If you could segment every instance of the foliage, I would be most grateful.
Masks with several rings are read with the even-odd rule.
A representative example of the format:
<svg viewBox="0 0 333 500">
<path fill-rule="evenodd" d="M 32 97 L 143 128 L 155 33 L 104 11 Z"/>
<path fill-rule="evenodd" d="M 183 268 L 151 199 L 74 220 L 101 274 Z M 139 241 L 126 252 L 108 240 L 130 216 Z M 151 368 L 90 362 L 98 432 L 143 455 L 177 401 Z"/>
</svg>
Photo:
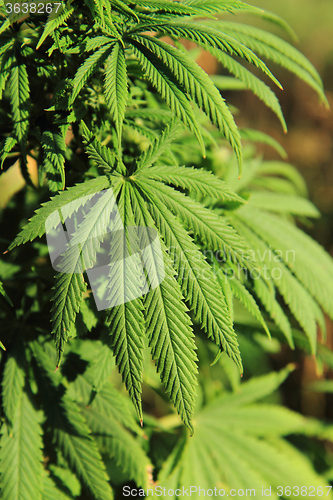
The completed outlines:
<svg viewBox="0 0 333 500">
<path fill-rule="evenodd" d="M 333 262 L 321 247 L 295 225 L 321 215 L 308 199 L 304 182 L 293 166 L 281 161 L 266 162 L 256 153 L 255 142 L 271 145 L 285 160 L 286 153 L 276 141 L 259 131 L 237 128 L 231 108 L 222 96 L 225 91 L 250 90 L 272 109 L 286 131 L 286 124 L 278 99 L 268 83 L 282 87 L 265 63 L 273 62 L 294 73 L 316 91 L 322 103 L 327 104 L 320 77 L 309 61 L 291 44 L 267 31 L 227 19 L 227 13 L 259 16 L 293 36 L 291 28 L 277 16 L 236 0 L 86 0 L 80 3 L 71 0 L 55 14 L 6 19 L 3 1 L 0 8 L 4 18 L 0 30 L 1 166 L 7 174 L 15 157 L 28 186 L 20 200 L 12 199 L 2 216 L 7 253 L 0 262 L 0 335 L 7 352 L 1 354 L 1 399 L 3 411 L 0 444 L 0 486 L 4 500 L 89 498 L 111 500 L 118 487 L 131 481 L 145 490 L 155 479 L 159 485 L 240 488 L 295 486 L 325 487 L 325 482 L 308 459 L 283 437 L 297 434 L 331 440 L 331 428 L 279 406 L 260 402 L 276 391 L 292 369 L 265 374 L 240 384 L 241 373 L 247 380 L 255 369 L 251 351 L 269 363 L 263 335 L 273 336 L 275 343 L 317 354 L 317 327 L 325 334 L 324 312 L 333 320 Z M 131 226 L 145 228 L 140 238 L 151 243 L 151 230 L 157 231 L 165 271 L 162 282 L 128 301 L 128 294 L 142 286 L 142 272 L 127 265 L 129 235 L 126 231 Z M 104 313 L 96 310 L 86 273 L 101 247 L 100 234 L 118 232 L 108 260 L 108 283 L 116 304 Z M 56 216 L 72 217 L 80 210 L 82 200 L 98 200 L 71 234 L 73 243 L 53 279 L 44 232 L 57 226 Z M 179 40 L 187 39 L 213 55 L 232 76 L 209 77 Z M 161 266 L 150 244 L 147 275 L 159 275 Z M 38 165 L 39 187 L 34 188 L 27 165 L 34 159 Z M 332 359 L 321 345 L 317 359 Z M 214 373 L 218 382 L 215 389 L 208 373 Z M 121 388 L 115 365 L 127 391 Z M 120 216 L 111 218 L 116 205 Z M 143 242 L 129 241 L 134 248 Z M 80 254 L 73 248 L 80 242 Z"/>
</svg>

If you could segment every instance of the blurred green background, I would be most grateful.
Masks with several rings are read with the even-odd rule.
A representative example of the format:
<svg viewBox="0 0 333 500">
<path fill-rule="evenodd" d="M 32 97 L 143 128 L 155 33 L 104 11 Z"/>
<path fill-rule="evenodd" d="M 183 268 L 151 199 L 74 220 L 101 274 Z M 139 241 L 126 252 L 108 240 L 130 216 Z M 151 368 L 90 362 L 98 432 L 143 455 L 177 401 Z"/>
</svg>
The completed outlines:
<svg viewBox="0 0 333 500">
<path fill-rule="evenodd" d="M 296 46 L 315 66 L 322 78 L 331 110 L 327 110 L 320 104 L 314 91 L 292 74 L 270 63 L 269 67 L 282 84 L 285 90 L 274 89 L 280 101 L 288 126 L 288 134 L 284 134 L 275 116 L 263 103 L 250 92 L 235 92 L 225 95 L 228 101 L 240 110 L 236 118 L 237 124 L 244 127 L 256 128 L 269 134 L 279 141 L 288 153 L 288 162 L 296 166 L 305 178 L 309 192 L 309 197 L 322 213 L 322 217 L 305 227 L 306 231 L 324 247 L 333 256 L 333 79 L 333 0 L 252 0 L 252 4 L 279 15 L 288 22 L 297 34 L 299 41 Z M 283 389 L 284 402 L 290 407 L 305 414 L 325 419 L 333 418 L 333 395 L 316 393 L 306 390 L 307 384 L 324 377 L 331 378 L 333 374 L 327 371 L 323 374 L 313 358 L 305 356 L 298 357 L 296 353 L 284 352 L 276 357 L 277 368 L 291 360 L 301 365 L 298 377 L 291 377 Z M 277 34 L 288 39 L 281 29 L 252 17 L 251 23 Z M 277 154 L 270 147 L 262 146 L 260 150 L 267 159 L 278 159 Z M 326 343 L 333 350 L 333 324 L 327 320 L 328 335 Z M 241 16 L 236 17 L 241 20 Z"/>
<path fill-rule="evenodd" d="M 247 92 L 231 96 L 231 100 L 241 111 L 237 121 L 242 125 L 251 126 L 267 132 L 281 142 L 289 156 L 289 162 L 297 166 L 307 181 L 310 198 L 324 215 L 309 232 L 333 255 L 333 114 L 319 105 L 315 93 L 296 77 L 274 65 L 269 66 L 281 82 L 285 90 L 277 91 L 289 128 L 289 133 L 285 136 L 272 113 L 254 96 Z M 322 77 L 328 100 L 333 110 L 333 0 L 253 0 L 253 4 L 280 15 L 293 27 L 299 39 L 297 46 L 312 62 Z M 268 148 L 264 154 L 272 156 L 272 152 Z M 275 32 L 281 36 L 281 30 L 276 28 Z M 266 26 L 261 22 L 257 22 L 257 26 Z"/>
</svg>

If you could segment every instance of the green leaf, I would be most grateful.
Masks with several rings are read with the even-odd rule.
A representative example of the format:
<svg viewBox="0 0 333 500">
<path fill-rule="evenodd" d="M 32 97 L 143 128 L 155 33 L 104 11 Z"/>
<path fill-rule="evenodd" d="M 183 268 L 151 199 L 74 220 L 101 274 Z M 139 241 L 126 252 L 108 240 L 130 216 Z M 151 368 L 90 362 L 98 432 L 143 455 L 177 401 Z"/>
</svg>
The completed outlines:
<svg viewBox="0 0 333 500">
<path fill-rule="evenodd" d="M 245 223 L 281 256 L 283 260 L 298 279 L 329 315 L 331 315 L 333 310 L 332 288 L 333 278 L 333 265 L 330 257 L 321 246 L 304 233 L 293 224 L 278 217 L 255 208 L 248 205 L 246 212 L 241 209 L 237 210 L 237 213 Z M 294 257 L 291 262 L 290 255 L 291 253 Z"/>
<path fill-rule="evenodd" d="M 64 345 L 68 340 L 70 331 L 78 313 L 83 299 L 83 294 L 86 290 L 87 286 L 81 273 L 58 273 L 55 278 L 53 297 L 52 298 L 53 302 L 51 310 L 52 320 L 52 334 L 54 334 L 57 355 L 56 366 L 57 368 L 60 364 L 64 350 Z"/>
<path fill-rule="evenodd" d="M 255 300 L 251 294 L 243 284 L 235 277 L 231 277 L 229 281 L 231 289 L 235 297 L 237 297 L 240 301 L 251 314 L 259 321 L 270 339 L 271 337 L 269 330 L 257 304 Z"/>
<path fill-rule="evenodd" d="M 272 212 L 284 214 L 289 214 L 307 217 L 318 218 L 320 217 L 320 213 L 316 207 L 308 200 L 301 197 L 280 194 L 252 191 L 250 196 L 249 205 Z"/>
<path fill-rule="evenodd" d="M 12 431 L 5 425 L 2 426 L 2 435 L 0 441 L 0 469 L 1 475 L 0 484 L 3 500 L 30 500 L 32 496 L 37 500 L 42 500 L 42 483 L 43 469 L 41 416 L 37 413 L 25 392 L 21 392 L 18 396 L 12 422 Z"/>
<path fill-rule="evenodd" d="M 261 80 L 241 64 L 228 55 L 213 48 L 207 48 L 207 49 L 227 70 L 238 78 L 245 85 L 246 89 L 250 90 L 274 112 L 279 119 L 283 129 L 286 133 L 287 127 L 278 99 L 272 90 Z"/>
<path fill-rule="evenodd" d="M 269 59 L 290 71 L 303 80 L 315 90 L 324 104 L 328 107 L 328 102 L 324 92 L 321 79 L 317 71 L 307 58 L 291 45 L 275 35 L 255 27 L 248 26 L 237 23 L 223 22 L 218 23 L 219 28 L 239 40 L 262 57 Z"/>
<path fill-rule="evenodd" d="M 203 196 L 208 196 L 215 200 L 219 200 L 223 202 L 228 201 L 233 201 L 239 203 L 244 204 L 245 200 L 232 191 L 227 184 L 209 171 L 203 169 L 178 166 L 155 166 L 148 168 L 147 172 L 140 172 L 139 177 L 145 177 L 188 190 L 189 192 L 194 191 L 199 193 Z M 135 173 L 135 178 L 137 175 L 137 170 Z"/>
<path fill-rule="evenodd" d="M 240 132 L 242 140 L 248 140 L 252 142 L 257 142 L 268 145 L 277 151 L 283 159 L 286 159 L 288 155 L 284 149 L 279 142 L 274 139 L 270 136 L 260 131 L 250 129 L 246 128 L 247 129 L 240 129 Z"/>
<path fill-rule="evenodd" d="M 91 408 L 82 411 L 92 432 L 97 442 L 102 453 L 110 458 L 114 458 L 117 464 L 129 478 L 135 482 L 140 487 L 147 488 L 148 484 L 148 473 L 151 468 L 149 460 L 137 440 L 116 421 L 108 416 L 99 413 Z"/>
<path fill-rule="evenodd" d="M 13 307 L 13 306 L 12 302 L 10 298 L 7 294 L 3 286 L 3 284 L 0 280 L 0 294 L 6 299 L 9 304 Z"/>
<path fill-rule="evenodd" d="M 56 133 L 49 131 L 44 131 L 42 137 L 42 145 L 44 150 L 45 158 L 43 165 L 43 169 L 47 174 L 47 179 L 50 190 L 56 193 L 59 189 L 64 190 L 65 186 L 65 172 L 64 168 L 66 147 L 64 138 L 60 133 Z"/>
<path fill-rule="evenodd" d="M 67 4 L 65 8 L 57 15 L 55 16 L 53 11 L 49 16 L 44 28 L 43 32 L 40 38 L 36 47 L 37 51 L 47 37 L 55 32 L 61 25 L 65 24 L 68 19 L 74 11 L 74 8 Z"/>
<path fill-rule="evenodd" d="M 239 392 L 235 393 L 227 393 L 221 397 L 224 406 L 229 408 L 243 405 L 255 402 L 264 398 L 276 390 L 284 382 L 291 372 L 296 368 L 291 364 L 279 372 L 272 372 L 263 376 L 251 379 L 245 383 L 242 384 Z"/>
<path fill-rule="evenodd" d="M 73 498 L 74 497 L 70 497 L 57 487 L 51 478 L 48 476 L 46 471 L 44 471 L 42 483 L 42 500 L 54 500 L 55 498 L 58 500 L 72 500 Z"/>
<path fill-rule="evenodd" d="M 174 262 L 178 275 L 178 281 L 181 286 L 185 299 L 189 302 L 197 320 L 201 323 L 207 334 L 218 346 L 220 350 L 225 350 L 234 361 L 242 372 L 242 364 L 235 332 L 233 330 L 227 306 L 216 279 L 210 267 L 185 230 L 172 213 L 167 210 L 159 197 L 159 192 L 154 190 L 150 187 L 146 186 L 146 182 L 136 181 L 149 203 L 149 210 L 167 246 L 170 250 L 170 255 Z"/>
<path fill-rule="evenodd" d="M 295 248 L 291 248 L 284 258 L 285 264 L 282 261 L 283 259 L 281 250 L 276 253 L 262 240 L 251 230 L 235 221 L 235 225 L 239 231 L 251 245 L 256 253 L 257 260 L 264 271 L 258 270 L 258 278 L 263 272 L 263 277 L 269 282 L 271 281 L 280 292 L 291 311 L 306 333 L 309 338 L 313 355 L 316 351 L 317 323 L 321 326 L 325 323 L 320 309 L 309 293 L 296 278 L 289 269 L 298 258 Z M 244 221 L 243 215 L 240 219 Z M 292 254 L 292 259 L 288 254 Z"/>
<path fill-rule="evenodd" d="M 256 181 L 257 183 L 260 175 L 262 181 L 273 180 L 276 185 L 282 176 L 282 180 L 287 181 L 294 192 L 291 194 L 296 194 L 306 198 L 308 197 L 308 192 L 306 184 L 304 179 L 298 170 L 293 166 L 284 162 L 274 161 L 264 161 L 258 166 L 257 173 Z"/>
<path fill-rule="evenodd" d="M 116 176 L 116 171 L 120 173 L 124 173 L 123 167 L 120 162 L 116 163 L 116 157 L 114 152 L 109 148 L 104 145 L 97 139 L 96 139 L 83 121 L 81 121 L 81 125 L 83 130 L 83 141 L 85 145 L 85 150 L 89 157 L 94 160 L 99 167 L 104 168 L 108 172 L 112 173 Z"/>
<path fill-rule="evenodd" d="M 284 312 L 282 308 L 276 299 L 275 290 L 269 287 L 263 279 L 259 279 L 254 281 L 254 289 L 255 293 L 276 325 L 280 328 L 287 340 L 290 347 L 293 349 L 295 348 L 291 326 L 288 318 Z"/>
<path fill-rule="evenodd" d="M 114 45 L 114 41 L 104 45 L 90 55 L 78 69 L 76 73 L 72 82 L 73 90 L 70 99 L 69 103 L 72 105 L 79 93 L 93 73 L 97 71 L 103 64 L 109 55 Z"/>
<path fill-rule="evenodd" d="M 143 47 L 151 53 L 162 60 L 185 90 L 210 119 L 219 129 L 223 133 L 224 137 L 228 140 L 238 159 L 240 171 L 242 160 L 240 136 L 232 116 L 226 104 L 206 73 L 186 54 L 164 42 L 156 38 L 149 37 L 148 35 L 136 35 L 131 39 L 136 41 L 136 46 Z"/>
<path fill-rule="evenodd" d="M 62 214 L 63 218 L 69 217 L 83 205 L 80 199 L 84 196 L 91 198 L 98 192 L 111 186 L 108 176 L 100 176 L 100 177 L 81 183 L 69 188 L 45 203 L 42 203 L 42 207 L 36 210 L 35 214 L 24 227 L 9 246 L 8 251 L 20 245 L 33 240 L 38 237 L 42 237 L 45 233 L 45 223 L 50 215 L 55 214 L 54 228 L 58 223 L 57 213 L 59 209 L 62 209 Z M 77 201 L 76 203 L 70 203 Z"/>
<path fill-rule="evenodd" d="M 90 491 L 96 500 L 113 500 L 112 492 L 102 459 L 97 447 L 96 443 L 91 436 L 88 426 L 78 407 L 69 397 L 66 393 L 64 395 L 64 388 L 55 377 L 52 362 L 43 348 L 37 341 L 30 344 L 35 358 L 40 368 L 40 372 L 38 380 L 39 388 L 42 395 L 46 413 L 50 424 L 54 431 L 54 440 L 72 469 Z"/>
<path fill-rule="evenodd" d="M 102 344 L 98 350 L 97 354 L 94 358 L 92 363 L 90 367 L 90 372 L 93 383 L 94 391 L 99 392 L 100 391 L 110 376 L 114 365 L 113 363 L 112 352 L 110 348 L 106 345 Z"/>
<path fill-rule="evenodd" d="M 127 6 L 126 3 L 120 0 L 112 0 L 112 2 L 114 9 L 122 13 L 126 18 L 130 17 L 137 21 L 139 20 L 136 14 L 136 12 Z"/>
<path fill-rule="evenodd" d="M 145 186 L 149 188 L 158 195 L 159 199 L 177 216 L 180 218 L 185 227 L 199 237 L 206 247 L 212 252 L 218 252 L 226 258 L 245 264 L 248 250 L 244 241 L 228 223 L 224 218 L 220 217 L 211 210 L 208 210 L 199 203 L 172 188 L 161 183 L 146 179 L 144 179 Z"/>
<path fill-rule="evenodd" d="M 18 142 L 24 144 L 26 139 L 29 125 L 29 112 L 28 107 L 30 99 L 30 93 L 28 75 L 26 65 L 17 63 L 11 68 L 10 83 L 10 95 L 13 117 L 13 123 L 15 135 Z"/>
<path fill-rule="evenodd" d="M 1 164 L 0 168 L 3 169 L 3 164 L 7 157 L 9 153 L 10 153 L 17 143 L 17 141 L 15 138 L 11 137 L 8 137 L 3 141 L 3 145 L 1 149 Z"/>
<path fill-rule="evenodd" d="M 154 54 L 143 45 L 132 38 L 131 43 L 133 47 L 133 52 L 144 72 L 146 77 L 162 96 L 171 110 L 196 136 L 200 144 L 203 153 L 205 153 L 205 149 L 200 129 L 188 97 L 183 91 L 181 86 L 169 68 Z"/>
<path fill-rule="evenodd" d="M 222 31 L 223 35 L 221 37 L 221 31 L 215 27 L 219 28 L 219 24 L 213 21 L 212 23 L 207 22 L 204 24 L 180 22 L 165 23 L 161 26 L 154 26 L 154 28 L 166 33 L 172 34 L 178 38 L 189 38 L 201 45 L 205 45 L 208 49 L 209 47 L 223 51 L 229 54 L 238 56 L 257 67 L 271 79 L 278 87 L 282 89 L 281 85 L 264 63 L 247 45 L 242 43 L 236 36 L 229 36 L 226 29 Z"/>
<path fill-rule="evenodd" d="M 173 121 L 167 125 L 160 136 L 155 139 L 153 143 L 139 158 L 136 163 L 135 176 L 140 171 L 140 175 L 159 159 L 162 154 L 166 152 L 175 138 L 178 130 L 179 124 L 177 121 Z"/>
<path fill-rule="evenodd" d="M 96 260 L 96 254 L 99 248 L 101 240 L 112 224 L 111 216 L 116 208 L 116 198 L 119 188 L 115 187 L 104 192 L 94 203 L 83 219 L 78 225 L 70 241 L 70 246 L 62 256 L 58 265 L 59 272 L 56 277 L 53 296 L 52 315 L 52 332 L 55 336 L 56 347 L 57 351 L 57 366 L 59 366 L 64 348 L 64 344 L 68 339 L 68 335 L 72 325 L 75 321 L 76 315 L 79 311 L 83 298 L 83 292 L 87 289 L 82 275 L 83 271 L 92 267 Z M 81 202 L 83 208 L 85 202 Z"/>
<path fill-rule="evenodd" d="M 112 51 L 107 61 L 104 84 L 105 88 L 104 95 L 114 121 L 115 121 L 119 144 L 121 140 L 121 134 L 128 94 L 127 75 L 126 69 L 125 54 L 123 46 L 119 43 L 116 43 L 113 47 Z"/>
<path fill-rule="evenodd" d="M 67 429 L 59 429 L 55 431 L 56 440 L 64 455 L 76 473 L 93 494 L 96 499 L 101 500 L 112 500 L 113 496 L 100 454 L 95 443 L 90 435 L 90 431 L 86 423 L 77 406 L 69 400 L 65 399 L 63 406 L 65 413 L 65 417 L 68 422 Z"/>
<path fill-rule="evenodd" d="M 129 250 L 128 245 L 132 243 L 121 229 L 133 226 L 133 218 L 132 207 L 130 202 L 127 183 L 123 185 L 118 205 L 122 221 L 115 228 L 116 235 L 112 238 L 111 253 L 110 255 L 108 293 L 116 305 L 108 311 L 107 322 L 110 327 L 110 334 L 112 338 L 112 347 L 120 373 L 128 391 L 141 423 L 143 419 L 142 413 L 141 390 L 143 365 L 144 333 L 144 324 L 143 307 L 141 297 L 142 293 L 141 288 L 143 280 L 140 270 L 140 261 L 138 255 L 133 253 L 133 247 Z"/>
<path fill-rule="evenodd" d="M 53 475 L 60 480 L 63 485 L 70 491 L 73 496 L 80 496 L 81 490 L 81 486 L 79 481 L 75 475 L 67 468 L 61 467 L 50 463 L 49 468 Z"/>
<path fill-rule="evenodd" d="M 160 474 L 159 486 L 173 489 L 182 488 L 196 498 L 201 487 L 200 497 L 205 492 L 217 490 L 219 496 L 226 496 L 234 490 L 239 493 L 243 490 L 247 495 L 264 497 L 262 488 L 266 491 L 266 495 L 278 500 L 279 487 L 283 489 L 288 486 L 301 488 L 304 484 L 308 489 L 310 485 L 325 488 L 325 482 L 314 470 L 309 461 L 300 452 L 280 437 L 293 433 L 308 435 L 317 435 L 321 428 L 321 423 L 311 421 L 285 408 L 278 407 L 274 405 L 248 404 L 274 391 L 287 376 L 289 369 L 278 373 L 273 373 L 242 384 L 239 392 L 222 396 L 203 409 L 196 417 L 195 433 L 193 438 L 180 438 L 175 448 Z M 294 497 L 298 496 L 297 490 L 293 489 Z"/>
<path fill-rule="evenodd" d="M 219 0 L 183 0 L 184 4 L 193 8 L 194 8 L 201 13 L 209 13 L 228 12 L 233 13 L 238 11 L 247 10 L 257 9 L 246 3 L 241 0 L 225 0 L 222 2 Z"/>
<path fill-rule="evenodd" d="M 94 388 L 94 372 L 91 368 L 91 362 L 93 361 L 96 348 L 94 349 L 96 341 L 89 341 L 85 340 L 81 345 L 82 349 L 87 351 L 86 355 L 82 356 L 81 349 L 74 348 L 74 352 L 80 353 L 81 358 L 89 361 L 90 365 L 81 377 L 79 374 L 74 381 L 69 381 L 68 396 L 82 406 L 91 408 L 100 414 L 113 419 L 118 422 L 123 426 L 129 429 L 135 434 L 142 434 L 142 431 L 138 424 L 133 407 L 128 397 L 121 393 L 109 383 L 103 385 L 99 392 L 93 394 Z"/>
<path fill-rule="evenodd" d="M 23 369 L 20 365 L 17 358 L 17 352 L 16 355 L 10 355 L 6 362 L 2 382 L 2 390 L 3 406 L 6 417 L 9 423 L 12 425 L 14 421 L 17 409 L 20 403 L 25 381 L 25 374 Z"/>
<path fill-rule="evenodd" d="M 193 334 L 190 327 L 191 323 L 186 307 L 182 300 L 180 287 L 175 279 L 169 258 L 163 247 L 165 276 L 160 285 L 149 291 L 144 300 L 146 326 L 153 358 L 156 362 L 156 369 L 160 374 L 161 380 L 184 423 L 193 432 L 191 420 L 193 412 L 195 397 L 196 375 L 197 371 L 196 364 L 197 358 L 195 352 L 195 345 L 193 339 Z M 135 219 L 137 224 L 142 227 L 153 227 L 154 223 L 140 195 L 133 188 L 131 192 L 133 204 L 136 208 Z M 150 253 L 147 262 L 149 266 L 147 272 L 149 276 L 160 276 L 159 262 L 150 244 L 147 249 Z M 147 231 L 148 242 L 151 237 Z"/>
</svg>

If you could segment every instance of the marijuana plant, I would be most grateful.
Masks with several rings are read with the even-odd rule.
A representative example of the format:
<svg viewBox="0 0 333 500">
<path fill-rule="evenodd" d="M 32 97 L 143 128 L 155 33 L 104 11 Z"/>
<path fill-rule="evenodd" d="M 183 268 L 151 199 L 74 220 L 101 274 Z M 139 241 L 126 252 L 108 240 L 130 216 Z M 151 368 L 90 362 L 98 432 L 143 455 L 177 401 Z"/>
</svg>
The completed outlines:
<svg viewBox="0 0 333 500">
<path fill-rule="evenodd" d="M 91 498 L 106 500 L 112 498 L 112 488 L 131 480 L 144 489 L 153 477 L 162 485 L 197 485 L 256 488 L 285 485 L 323 488 L 326 484 L 301 454 L 281 437 L 297 433 L 329 440 L 332 429 L 275 405 L 252 404 L 275 391 L 293 367 L 243 383 L 240 395 L 227 390 L 239 387 L 238 371 L 243 374 L 242 345 L 246 356 L 247 342 L 265 357 L 263 333 L 316 355 L 318 326 L 325 333 L 324 312 L 333 319 L 333 263 L 325 251 L 295 224 L 320 215 L 308 199 L 304 182 L 295 169 L 284 162 L 263 162 L 256 154 L 253 142 L 267 142 L 285 158 L 285 152 L 271 137 L 251 129 L 239 129 L 222 95 L 225 90 L 251 90 L 278 116 L 283 128 L 287 128 L 278 99 L 267 82 L 282 87 L 264 61 L 271 61 L 296 74 L 316 91 L 323 105 L 327 104 L 320 77 L 310 62 L 292 45 L 268 31 L 225 19 L 224 15 L 241 13 L 260 17 L 284 30 L 294 40 L 296 35 L 280 17 L 237 0 L 86 0 L 80 3 L 73 0 L 46 15 L 19 4 L 0 2 L 3 21 L 0 28 L 1 156 L 1 166 L 7 170 L 16 158 L 28 187 L 20 203 L 8 205 L 14 224 L 3 218 L 5 240 L 22 226 L 0 263 L 1 339 L 6 349 L 1 358 L 3 420 L 0 443 L 0 484 L 4 500 Z M 163 258 L 164 280 L 146 292 L 128 301 L 128 289 L 141 286 L 139 268 L 128 269 L 126 244 L 120 238 L 116 242 L 121 259 L 113 259 L 112 248 L 105 282 L 115 284 L 116 305 L 105 312 L 96 311 L 84 267 L 76 272 L 84 254 L 93 260 L 99 249 L 91 245 L 92 238 L 119 228 L 110 217 L 115 201 L 125 233 L 130 225 L 143 229 L 137 237 L 151 243 L 151 230 L 157 231 Z M 56 226 L 56 213 L 72 217 L 81 207 L 80 199 L 93 200 L 95 195 L 110 188 L 113 196 L 84 214 L 76 230 L 80 232 L 80 253 L 68 253 L 73 272 L 52 272 L 44 233 Z M 209 77 L 195 61 L 195 51 L 188 51 L 180 41 L 187 39 L 212 54 L 232 76 Z M 149 415 L 149 396 L 142 398 L 142 383 L 167 405 L 160 383 L 180 417 Z M 213 399 L 198 368 L 198 361 L 206 370 L 215 357 L 214 371 L 226 382 Z M 158 274 L 160 265 L 150 244 L 147 275 Z M 36 160 L 40 186 L 35 188 L 29 175 L 29 162 Z M 117 366 L 133 407 L 119 386 L 113 364 Z M 321 345 L 317 355 L 332 365 L 332 355 Z M 248 379 L 252 364 L 247 360 L 245 374 Z M 190 432 L 178 432 L 182 421 Z M 242 153 L 242 140 L 251 144 Z M 165 434 L 173 437 L 167 444 L 162 440 Z M 242 321 L 246 309 L 252 317 Z M 248 340 L 259 333 L 261 341 Z M 195 404 L 198 414 L 193 426 Z M 145 422 L 145 432 L 137 424 Z M 34 216 L 25 219 L 38 206 Z"/>
</svg>

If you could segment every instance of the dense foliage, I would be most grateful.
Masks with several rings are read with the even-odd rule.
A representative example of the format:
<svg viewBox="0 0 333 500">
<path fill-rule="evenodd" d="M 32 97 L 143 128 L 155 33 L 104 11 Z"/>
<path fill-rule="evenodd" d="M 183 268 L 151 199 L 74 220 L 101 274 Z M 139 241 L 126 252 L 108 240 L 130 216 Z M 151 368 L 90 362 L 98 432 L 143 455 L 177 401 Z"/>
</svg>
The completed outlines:
<svg viewBox="0 0 333 500">
<path fill-rule="evenodd" d="M 0 484 L 3 500 L 111 499 L 118 486 L 130 483 L 145 488 L 153 483 L 175 489 L 197 484 L 204 488 L 255 488 L 260 498 L 262 488 L 273 488 L 272 498 L 277 498 L 277 486 L 315 487 L 331 498 L 323 473 L 330 468 L 323 448 L 318 447 L 323 464 L 319 472 L 304 454 L 283 437 L 298 434 L 318 439 L 333 439 L 333 428 L 279 406 L 276 390 L 296 366 L 272 373 L 268 353 L 284 344 L 317 355 L 318 362 L 333 366 L 332 352 L 317 343 L 318 326 L 325 336 L 325 313 L 333 319 L 333 262 L 323 249 L 295 225 L 321 215 L 308 199 L 304 181 L 292 166 L 282 161 L 265 161 L 256 153 L 255 142 L 270 144 L 285 160 L 286 152 L 272 138 L 255 130 L 238 128 L 223 95 L 225 91 L 250 89 L 278 116 L 283 128 L 287 128 L 278 100 L 268 83 L 282 87 L 263 60 L 273 62 L 296 74 L 316 91 L 323 105 L 328 105 L 319 75 L 307 59 L 292 45 L 267 31 L 223 17 L 227 13 L 259 16 L 295 39 L 292 29 L 280 18 L 238 0 L 86 0 L 80 3 L 74 0 L 62 5 L 57 14 L 8 15 L 2 1 L 3 22 L 0 28 L 1 165 L 6 174 L 17 159 L 28 188 L 11 200 L 1 216 L 4 256 L 0 261 L 0 331 L 2 344 L 1 373 L 3 415 L 0 444 Z M 136 299 L 127 302 L 128 288 L 141 277 L 134 271 L 130 281 L 124 252 L 122 279 L 117 281 L 117 305 L 106 311 L 97 311 L 85 272 L 58 272 L 54 278 L 44 234 L 47 217 L 83 197 L 90 198 L 111 187 L 124 227 L 135 226 L 159 231 L 165 274 L 162 283 Z M 82 251 L 93 252 L 90 239 L 117 227 L 110 219 L 114 204 L 111 199 L 85 215 L 81 232 Z M 213 55 L 232 76 L 209 77 L 195 61 L 199 49 L 187 50 L 181 41 L 187 39 Z M 38 167 L 38 188 L 32 181 L 28 166 L 35 161 Z M 109 280 L 117 269 L 110 255 Z M 153 253 L 150 266 L 159 266 Z M 116 366 L 127 391 L 121 388 Z M 239 383 L 244 367 L 245 382 Z"/>
</svg>

